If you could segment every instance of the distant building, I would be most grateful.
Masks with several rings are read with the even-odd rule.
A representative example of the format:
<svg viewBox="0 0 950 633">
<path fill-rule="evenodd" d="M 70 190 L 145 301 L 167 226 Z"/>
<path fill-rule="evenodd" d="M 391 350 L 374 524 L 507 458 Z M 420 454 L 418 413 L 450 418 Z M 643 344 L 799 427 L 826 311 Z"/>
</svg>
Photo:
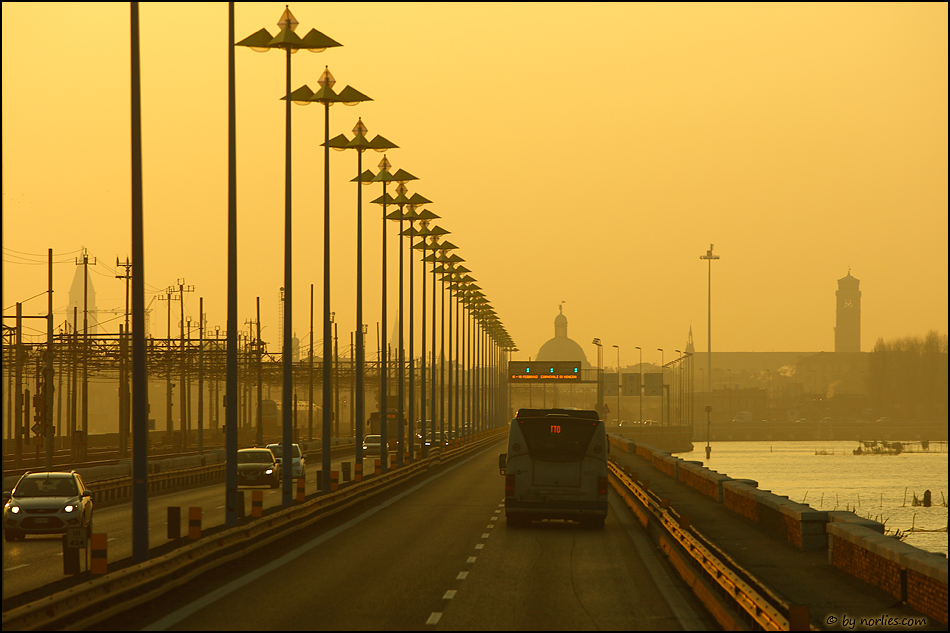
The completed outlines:
<svg viewBox="0 0 950 633">
<path fill-rule="evenodd" d="M 860 352 L 860 305 L 861 293 L 859 289 L 859 280 L 851 276 L 849 269 L 848 275 L 838 280 L 838 289 L 836 293 L 836 325 L 834 329 L 834 352 Z"/>
<path fill-rule="evenodd" d="M 541 346 L 536 357 L 537 361 L 582 361 L 582 368 L 591 368 L 586 356 L 580 345 L 568 337 L 567 332 L 568 320 L 563 314 L 563 309 L 559 305 L 559 312 L 554 321 L 555 336 Z"/>
<path fill-rule="evenodd" d="M 84 294 L 83 271 L 87 266 L 76 266 L 74 277 L 69 292 L 69 302 L 67 310 L 67 321 L 72 327 L 74 307 L 76 310 L 76 322 L 77 332 L 83 332 L 84 304 L 87 313 L 88 335 L 96 335 L 98 331 L 98 311 L 96 303 L 96 292 L 91 277 L 87 271 L 86 298 L 84 303 Z"/>
</svg>

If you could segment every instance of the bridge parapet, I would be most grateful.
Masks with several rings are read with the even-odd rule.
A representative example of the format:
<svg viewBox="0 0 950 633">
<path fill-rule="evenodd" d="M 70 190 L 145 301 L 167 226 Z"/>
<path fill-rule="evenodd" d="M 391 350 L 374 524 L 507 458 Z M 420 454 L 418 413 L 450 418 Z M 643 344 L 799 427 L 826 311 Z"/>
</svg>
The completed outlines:
<svg viewBox="0 0 950 633">
<path fill-rule="evenodd" d="M 829 563 L 866 582 L 880 588 L 924 614 L 940 621 L 945 626 L 948 622 L 948 559 L 942 555 L 924 551 L 881 533 L 873 526 L 866 525 L 867 521 L 855 516 L 856 521 L 842 520 L 846 517 L 838 516 L 826 525 L 828 537 L 828 555 Z M 842 516 L 851 513 L 834 513 Z"/>
</svg>

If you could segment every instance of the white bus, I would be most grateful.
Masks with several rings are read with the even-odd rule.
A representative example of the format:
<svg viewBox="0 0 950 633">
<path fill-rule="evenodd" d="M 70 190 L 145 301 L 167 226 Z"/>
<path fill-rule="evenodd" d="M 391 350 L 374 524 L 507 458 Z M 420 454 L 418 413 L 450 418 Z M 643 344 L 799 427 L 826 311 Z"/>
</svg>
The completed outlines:
<svg viewBox="0 0 950 633">
<path fill-rule="evenodd" d="M 510 426 L 507 452 L 499 456 L 499 468 L 505 479 L 505 507 L 507 526 L 516 526 L 542 519 L 569 519 L 590 527 L 603 528 L 607 512 L 608 469 L 607 464 L 608 447 L 605 426 L 596 411 L 572 409 L 520 409 Z"/>
</svg>

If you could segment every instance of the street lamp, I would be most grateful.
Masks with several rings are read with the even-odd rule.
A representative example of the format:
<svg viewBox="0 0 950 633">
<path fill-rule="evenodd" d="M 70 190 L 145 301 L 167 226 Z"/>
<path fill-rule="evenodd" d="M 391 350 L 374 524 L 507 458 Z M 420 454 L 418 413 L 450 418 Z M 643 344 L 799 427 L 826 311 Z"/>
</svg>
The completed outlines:
<svg viewBox="0 0 950 633">
<path fill-rule="evenodd" d="M 707 380 L 710 381 L 707 385 L 707 391 L 711 391 L 711 265 L 712 260 L 716 260 L 720 257 L 713 254 L 713 244 L 710 244 L 710 247 L 705 256 L 700 256 L 700 259 L 708 260 L 708 337 L 707 335 L 708 351 L 707 357 L 708 365 Z"/>
<path fill-rule="evenodd" d="M 665 380 L 665 370 L 663 358 L 663 354 L 664 350 L 660 348 L 656 350 L 661 352 L 661 419 L 661 426 L 664 425 L 664 402 Z"/>
<path fill-rule="evenodd" d="M 399 204 L 400 210 L 407 200 L 405 196 L 406 188 L 404 183 L 417 178 L 401 169 L 394 174 L 388 172 L 391 165 L 385 155 L 379 165 L 380 170 L 373 181 L 383 182 L 383 195 L 372 202 L 382 205 L 382 285 L 381 318 L 382 327 L 381 338 L 380 380 L 380 426 L 383 439 L 381 446 L 382 473 L 388 471 L 388 436 L 387 432 L 388 404 L 388 371 L 384 360 L 387 349 L 387 264 L 386 221 L 391 218 L 386 214 L 386 205 L 398 202 L 386 193 L 386 182 L 398 182 L 397 191 L 402 200 Z M 399 392 L 397 412 L 397 467 L 403 466 L 402 385 L 400 370 L 399 375 Z M 399 362 L 401 367 L 402 328 L 404 323 L 400 320 L 400 330 L 399 341 L 400 355 Z M 402 302 L 401 247 L 400 249 L 400 307 Z"/>
<path fill-rule="evenodd" d="M 440 377 L 439 400 L 439 413 L 440 443 L 445 441 L 445 401 L 446 397 L 445 382 L 445 306 L 444 283 L 440 295 L 440 332 L 439 373 Z M 462 261 L 457 255 L 449 256 L 447 251 L 458 249 L 452 242 L 444 241 L 438 247 L 438 254 L 433 254 L 432 261 L 442 265 L 433 265 L 433 356 L 435 349 L 435 328 L 434 324 L 436 273 L 444 275 L 451 272 L 451 267 L 447 265 L 455 261 Z M 434 374 L 433 376 L 433 395 L 434 393 Z"/>
<path fill-rule="evenodd" d="M 341 134 L 324 144 L 338 150 L 355 149 L 358 155 L 357 168 L 357 175 L 351 182 L 357 182 L 357 267 L 356 310 L 357 330 L 362 332 L 362 191 L 360 185 L 368 185 L 373 182 L 374 174 L 369 170 L 362 172 L 362 153 L 369 149 L 384 152 L 397 146 L 380 135 L 376 136 L 372 141 L 368 141 L 365 136 L 368 130 L 360 118 L 353 129 L 354 137 L 351 141 Z M 354 398 L 356 425 L 355 459 L 358 464 L 362 465 L 362 443 L 364 416 L 364 372 L 365 360 L 364 337 L 360 335 L 356 344 L 356 391 Z"/>
<path fill-rule="evenodd" d="M 420 392 L 420 417 L 422 426 L 421 430 L 423 438 L 428 437 L 432 440 L 432 435 L 427 435 L 428 431 L 434 432 L 434 419 L 431 429 L 426 429 L 427 400 L 426 367 L 427 363 L 426 330 L 426 272 L 425 263 L 430 260 L 426 254 L 427 250 L 434 250 L 439 247 L 438 237 L 449 232 L 437 226 L 430 229 L 428 225 L 430 221 L 440 217 L 426 210 L 419 215 L 423 228 L 414 234 L 422 237 L 422 241 L 409 250 L 422 250 L 422 294 L 421 301 L 422 305 L 421 326 L 422 347 L 421 353 Z M 428 395 L 433 399 L 431 408 L 434 412 L 434 379 L 433 377 L 432 393 Z M 434 309 L 433 305 L 433 351 L 434 349 Z M 431 237 L 430 242 L 425 241 L 425 237 Z M 434 362 L 431 370 L 434 377 Z M 432 217 L 422 217 L 423 213 Z"/>
<path fill-rule="evenodd" d="M 711 448 L 709 443 L 710 429 L 710 416 L 712 408 L 709 404 L 705 408 L 707 415 L 707 435 L 706 456 L 706 460 L 710 459 L 711 452 Z"/>
<path fill-rule="evenodd" d="M 284 308 L 285 312 L 282 355 L 283 375 L 282 403 L 283 417 L 282 451 L 285 456 L 292 454 L 293 437 L 291 412 L 293 383 L 292 374 L 292 271 L 291 170 L 291 99 L 285 99 L 285 237 L 284 286 L 286 290 Z M 281 29 L 277 36 L 271 37 L 267 29 L 262 29 L 235 45 L 246 46 L 257 52 L 265 52 L 271 49 L 284 49 L 286 54 L 286 84 L 285 95 L 291 95 L 291 54 L 301 49 L 319 52 L 331 47 L 342 46 L 338 42 L 313 29 L 302 39 L 293 32 L 299 24 L 287 7 L 277 24 Z M 289 506 L 293 502 L 291 477 L 285 477 L 283 481 L 282 506 Z"/>
<path fill-rule="evenodd" d="M 322 463 L 322 471 L 327 474 L 331 468 L 331 443 L 333 414 L 332 385 L 332 348 L 330 300 L 330 206 L 329 183 L 329 108 L 335 103 L 341 102 L 349 106 L 354 106 L 361 102 L 373 100 L 371 98 L 348 85 L 338 94 L 334 92 L 333 87 L 336 82 L 327 66 L 318 81 L 321 88 L 314 94 L 306 84 L 290 94 L 290 100 L 299 105 L 307 105 L 311 103 L 322 103 L 324 107 L 325 132 L 324 137 L 324 241 L 323 292 L 324 307 L 323 330 L 323 376 Z M 330 479 L 326 477 L 322 481 L 323 492 L 330 491 Z"/>
<path fill-rule="evenodd" d="M 404 235 L 403 222 L 409 219 L 411 228 L 413 222 L 421 216 L 415 211 L 415 206 L 431 202 L 422 196 L 415 194 L 410 198 L 406 198 L 405 180 L 399 180 L 395 202 L 398 206 L 398 210 L 386 215 L 386 219 L 399 222 L 399 280 L 398 321 L 399 325 L 398 340 L 398 367 L 397 374 L 398 388 L 397 423 L 399 427 L 399 449 L 397 457 L 397 466 L 402 467 L 404 454 L 408 453 L 409 461 L 412 462 L 412 457 L 414 426 L 414 407 L 412 365 L 412 284 L 411 267 L 412 261 L 410 257 L 410 319 L 409 404 L 410 418 L 408 432 L 403 427 L 405 393 L 404 304 L 404 288 L 403 279 L 404 253 L 402 236 Z M 395 178 L 417 179 L 401 169 L 396 172 Z M 403 446 L 404 435 L 408 436 L 408 447 Z M 413 235 L 410 235 L 410 249 Z M 402 210 L 408 205 L 408 211 Z"/>
<path fill-rule="evenodd" d="M 617 367 L 618 377 L 617 410 L 617 414 L 618 426 L 621 421 L 621 417 L 620 413 L 621 409 L 621 382 L 622 378 L 621 374 L 620 357 L 620 350 L 619 345 L 613 345 L 613 347 L 617 349 L 617 360 L 618 362 Z"/>
<path fill-rule="evenodd" d="M 640 410 L 639 417 L 639 424 L 643 425 L 642 406 L 643 377 L 642 379 L 643 372 L 642 355 L 642 351 L 641 347 L 635 347 L 635 349 L 640 350 L 639 368 L 640 372 L 640 383 L 638 391 L 638 397 Z"/>
<path fill-rule="evenodd" d="M 597 346 L 597 396 L 596 409 L 599 414 L 603 414 L 604 398 L 604 390 L 602 372 L 602 341 L 598 338 L 594 338 L 592 342 L 593 345 Z"/>
</svg>

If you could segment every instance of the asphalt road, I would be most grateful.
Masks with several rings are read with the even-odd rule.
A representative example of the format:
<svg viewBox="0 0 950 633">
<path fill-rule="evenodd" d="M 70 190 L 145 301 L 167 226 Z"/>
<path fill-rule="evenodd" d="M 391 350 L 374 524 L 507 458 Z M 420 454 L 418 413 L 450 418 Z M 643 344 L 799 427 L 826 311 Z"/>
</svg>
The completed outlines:
<svg viewBox="0 0 950 633">
<path fill-rule="evenodd" d="M 541 522 L 527 528 L 506 528 L 503 507 L 503 478 L 498 474 L 497 457 L 504 444 L 499 443 L 394 490 L 385 498 L 364 502 L 303 532 L 223 566 L 154 602 L 96 628 L 103 629 L 196 630 L 313 630 L 526 629 L 549 630 L 584 629 L 636 629 L 641 630 L 714 628 L 682 584 L 674 579 L 640 528 L 613 498 L 605 529 L 589 530 L 568 522 Z"/>
<path fill-rule="evenodd" d="M 63 579 L 62 535 L 29 535 L 25 541 L 2 542 L 3 579 L 2 595 L 4 600 L 28 591 L 36 590 Z M 202 525 L 204 529 L 225 524 L 225 486 L 224 481 L 187 490 L 151 495 L 149 501 L 149 548 L 154 549 L 168 543 L 167 510 L 169 506 L 181 507 L 181 535 L 188 538 L 188 508 L 202 507 Z M 115 505 L 94 507 L 93 528 L 96 533 L 106 533 L 108 537 L 108 561 L 116 561 L 132 556 L 131 503 L 125 502 Z M 282 490 L 265 487 L 242 487 L 238 489 L 245 492 L 245 512 L 251 514 L 251 491 L 256 489 L 264 491 L 264 509 L 281 506 Z M 320 467 L 318 454 L 316 463 L 308 462 L 306 491 L 308 495 L 317 493 L 316 474 Z M 333 469 L 339 469 L 339 464 L 344 461 L 353 462 L 353 457 L 341 457 L 331 461 Z M 373 460 L 366 458 L 364 462 L 364 472 L 369 474 Z M 81 555 L 81 567 L 86 570 L 84 555 Z M 296 498 L 296 486 L 292 492 Z"/>
</svg>

